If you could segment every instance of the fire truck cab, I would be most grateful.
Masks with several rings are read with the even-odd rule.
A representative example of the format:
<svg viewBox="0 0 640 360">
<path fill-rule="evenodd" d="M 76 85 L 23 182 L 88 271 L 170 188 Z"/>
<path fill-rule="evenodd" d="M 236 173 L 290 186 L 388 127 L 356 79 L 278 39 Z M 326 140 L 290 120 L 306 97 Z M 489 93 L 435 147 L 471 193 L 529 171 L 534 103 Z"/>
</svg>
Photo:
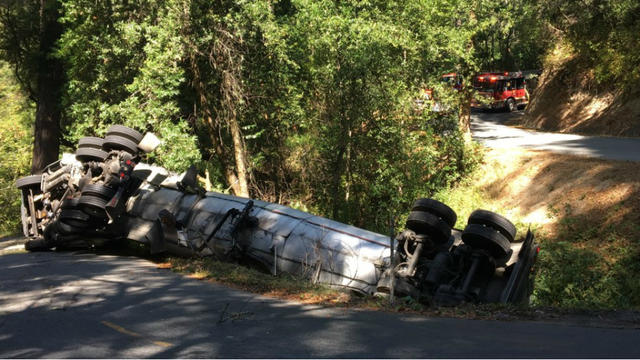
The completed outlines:
<svg viewBox="0 0 640 360">
<path fill-rule="evenodd" d="M 474 87 L 480 97 L 483 97 L 486 101 L 473 100 L 472 106 L 476 108 L 491 109 L 503 109 L 510 112 L 515 111 L 518 107 L 528 104 L 529 99 L 529 95 L 526 88 L 526 80 L 521 72 L 488 72 L 477 75 L 474 79 Z"/>
</svg>

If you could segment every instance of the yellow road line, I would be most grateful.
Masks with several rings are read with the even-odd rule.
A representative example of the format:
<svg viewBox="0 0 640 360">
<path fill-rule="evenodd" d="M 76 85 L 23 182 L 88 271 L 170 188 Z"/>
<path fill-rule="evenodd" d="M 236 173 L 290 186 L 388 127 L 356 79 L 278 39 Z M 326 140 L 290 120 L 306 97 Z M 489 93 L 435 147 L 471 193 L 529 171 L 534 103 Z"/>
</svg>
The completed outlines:
<svg viewBox="0 0 640 360">
<path fill-rule="evenodd" d="M 101 321 L 102 324 L 115 330 L 123 334 L 138 338 L 146 339 L 145 337 L 138 333 L 125 329 L 125 328 L 115 324 L 108 321 Z M 148 340 L 154 344 L 159 345 L 157 346 L 168 347 L 173 346 L 173 344 L 171 343 L 166 342 L 162 341 L 158 341 L 147 339 Z"/>
</svg>

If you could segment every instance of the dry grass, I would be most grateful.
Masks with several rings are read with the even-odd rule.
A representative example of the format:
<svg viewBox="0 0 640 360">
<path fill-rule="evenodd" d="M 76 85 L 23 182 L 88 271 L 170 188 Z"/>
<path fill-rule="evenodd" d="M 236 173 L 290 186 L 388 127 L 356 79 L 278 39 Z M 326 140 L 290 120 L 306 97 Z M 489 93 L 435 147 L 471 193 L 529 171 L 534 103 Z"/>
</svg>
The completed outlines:
<svg viewBox="0 0 640 360">
<path fill-rule="evenodd" d="M 596 81 L 593 69 L 580 58 L 573 55 L 574 51 L 559 43 L 555 50 L 550 53 L 546 60 L 545 71 L 540 78 L 539 85 L 533 92 L 531 102 L 527 108 L 526 114 L 522 120 L 522 125 L 530 128 L 558 132 L 621 136 L 640 136 L 640 122 L 638 118 L 640 114 L 640 99 L 636 88 L 624 90 L 614 84 L 600 84 Z"/>
<path fill-rule="evenodd" d="M 558 235 L 562 224 L 559 220 L 568 216 L 575 217 L 587 217 L 599 226 L 640 224 L 640 168 L 631 162 L 603 160 L 544 152 L 509 149 L 488 151 L 485 163 L 492 169 L 485 169 L 477 185 L 484 189 L 492 200 L 496 201 L 500 208 L 504 208 L 525 220 L 540 224 L 552 236 Z M 623 231 L 629 234 L 629 238 L 638 237 L 637 229 L 625 227 Z"/>
<path fill-rule="evenodd" d="M 460 187 L 443 193 L 438 196 L 459 212 L 459 227 L 463 227 L 470 212 L 476 208 L 483 208 L 501 213 L 515 222 L 521 237 L 530 225 L 542 245 L 533 300 L 534 304 L 572 308 L 640 308 L 640 168 L 631 162 L 602 160 L 537 151 L 510 149 L 495 149 L 487 152 L 484 164 L 473 177 Z"/>
<path fill-rule="evenodd" d="M 397 298 L 392 305 L 388 298 L 382 298 L 352 293 L 330 288 L 319 284 L 310 284 L 308 280 L 294 277 L 283 273 L 277 277 L 246 266 L 224 262 L 208 258 L 194 258 L 190 259 L 170 257 L 156 261 L 156 267 L 160 269 L 168 269 L 182 274 L 190 278 L 223 285 L 233 288 L 262 295 L 306 304 L 346 308 L 417 314 L 433 317 L 455 317 L 460 318 L 513 320 L 520 319 L 547 319 L 540 311 L 517 306 L 492 304 L 479 305 L 469 304 L 463 304 L 457 307 L 437 307 L 424 305 L 411 298 Z"/>
<path fill-rule="evenodd" d="M 258 270 L 253 267 L 219 261 L 209 258 L 198 258 L 188 259 L 172 257 L 161 263 L 156 264 L 158 268 L 171 270 L 184 274 L 190 278 L 221 284 L 234 288 L 267 296 L 275 297 L 292 300 L 308 304 L 327 304 L 348 306 L 358 300 L 353 295 L 318 284 L 313 284 L 304 279 L 299 278 L 286 274 L 275 276 Z"/>
</svg>

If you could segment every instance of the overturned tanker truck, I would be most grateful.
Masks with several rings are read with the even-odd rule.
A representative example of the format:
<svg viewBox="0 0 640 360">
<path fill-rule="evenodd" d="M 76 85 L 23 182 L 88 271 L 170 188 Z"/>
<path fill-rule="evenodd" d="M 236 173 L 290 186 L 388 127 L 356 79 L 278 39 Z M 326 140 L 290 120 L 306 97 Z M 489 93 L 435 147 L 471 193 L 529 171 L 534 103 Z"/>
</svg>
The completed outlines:
<svg viewBox="0 0 640 360">
<path fill-rule="evenodd" d="M 389 237 L 276 204 L 213 192 L 205 192 L 197 183 L 195 167 L 182 174 L 172 174 L 160 167 L 140 162 L 145 153 L 152 151 L 161 142 L 151 133 L 143 134 L 130 128 L 113 124 L 104 138 L 88 137 L 80 139 L 75 154 L 64 154 L 60 160 L 51 164 L 40 174 L 19 178 L 16 183 L 22 194 L 21 215 L 24 235 L 29 238 L 25 246 L 28 251 L 94 246 L 125 239 L 147 244 L 152 254 L 166 252 L 183 256 L 213 256 L 231 261 L 250 259 L 274 274 L 287 273 L 304 276 L 311 281 L 367 294 L 389 294 L 392 287 L 397 296 L 410 296 L 423 302 L 450 305 L 466 302 L 522 303 L 528 301 L 538 247 L 530 230 L 524 237 L 516 238 L 516 228 L 508 219 L 489 211 L 477 210 L 472 213 L 464 230 L 453 229 L 457 219 L 456 213 L 443 203 L 427 198 L 415 200 L 406 222 L 406 228 L 391 241 Z"/>
</svg>

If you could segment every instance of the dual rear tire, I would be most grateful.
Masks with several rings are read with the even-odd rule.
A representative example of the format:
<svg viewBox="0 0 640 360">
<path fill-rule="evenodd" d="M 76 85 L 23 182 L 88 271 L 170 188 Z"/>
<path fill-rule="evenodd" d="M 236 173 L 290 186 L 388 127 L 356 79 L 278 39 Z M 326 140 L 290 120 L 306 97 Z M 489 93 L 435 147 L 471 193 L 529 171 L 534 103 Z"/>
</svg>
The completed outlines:
<svg viewBox="0 0 640 360">
<path fill-rule="evenodd" d="M 42 175 L 32 175 L 23 177 L 17 179 L 15 184 L 16 188 L 20 189 L 20 190 L 28 188 L 35 188 L 40 189 L 40 187 L 42 180 Z"/>
<path fill-rule="evenodd" d="M 511 244 L 514 240 L 516 235 L 516 227 L 507 219 L 498 214 L 485 210 L 479 210 L 474 211 L 470 216 L 467 224 L 461 236 L 464 243 L 474 249 L 483 250 L 489 253 L 493 258 L 501 260 L 511 254 Z"/>
<path fill-rule="evenodd" d="M 112 125 L 108 130 L 104 139 L 97 137 L 84 137 L 79 140 L 76 152 L 76 159 L 82 162 L 95 161 L 100 162 L 105 160 L 109 156 L 109 151 L 116 150 L 123 150 L 135 156 L 138 152 L 137 144 L 143 139 L 143 134 L 133 129 L 120 125 Z"/>
<path fill-rule="evenodd" d="M 143 134 L 133 129 L 120 125 L 112 125 L 108 130 L 104 139 L 103 148 L 108 151 L 113 150 L 123 150 L 135 156 L 138 152 L 138 148 L 137 146 L 143 138 Z"/>
<path fill-rule="evenodd" d="M 412 210 L 407 218 L 406 227 L 419 235 L 428 235 L 435 244 L 442 244 L 448 241 L 451 235 L 452 228 L 455 224 L 457 217 L 456 213 L 448 206 L 434 199 L 420 198 L 413 203 Z"/>
</svg>

